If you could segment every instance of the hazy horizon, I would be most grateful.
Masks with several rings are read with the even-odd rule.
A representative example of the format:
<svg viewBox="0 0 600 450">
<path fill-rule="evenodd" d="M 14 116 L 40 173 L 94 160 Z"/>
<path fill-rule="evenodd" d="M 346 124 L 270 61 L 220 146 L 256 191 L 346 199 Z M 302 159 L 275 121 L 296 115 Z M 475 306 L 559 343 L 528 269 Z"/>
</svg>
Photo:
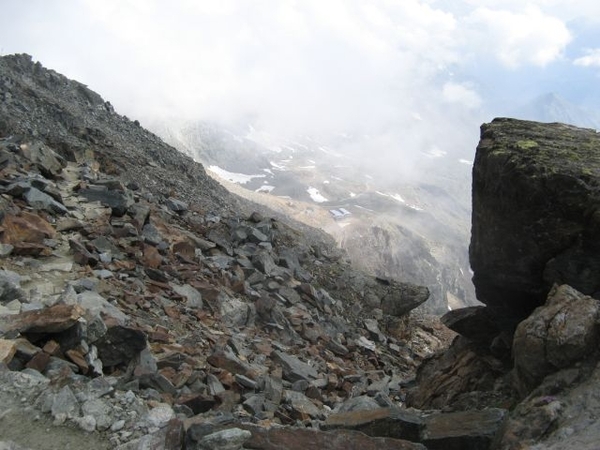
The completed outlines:
<svg viewBox="0 0 600 450">
<path fill-rule="evenodd" d="M 600 5 L 589 0 L 564 4 L 555 0 L 519 1 L 448 1 L 424 0 L 322 1 L 264 0 L 250 3 L 237 0 L 207 1 L 180 0 L 164 3 L 157 0 L 20 0 L 0 0 L 4 20 L 0 32 L 1 54 L 28 53 L 45 66 L 86 84 L 112 103 L 119 113 L 147 122 L 176 119 L 207 120 L 222 122 L 248 121 L 266 130 L 283 135 L 351 133 L 375 137 L 369 152 L 380 154 L 383 161 L 405 161 L 413 157 L 411 150 L 439 146 L 444 152 L 462 148 L 474 151 L 480 123 L 508 114 L 545 92 L 552 92 L 582 107 L 594 108 L 599 99 L 600 53 L 599 38 Z"/>
</svg>

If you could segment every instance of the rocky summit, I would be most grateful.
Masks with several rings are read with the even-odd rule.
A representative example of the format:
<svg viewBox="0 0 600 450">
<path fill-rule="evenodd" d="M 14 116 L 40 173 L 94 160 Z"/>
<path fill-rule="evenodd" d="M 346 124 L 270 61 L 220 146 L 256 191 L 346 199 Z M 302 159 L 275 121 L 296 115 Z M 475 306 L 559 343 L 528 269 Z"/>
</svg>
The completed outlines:
<svg viewBox="0 0 600 450">
<path fill-rule="evenodd" d="M 484 126 L 474 168 L 474 203 L 471 257 L 479 298 L 485 305 L 450 312 L 440 320 L 414 310 L 428 300 L 428 287 L 370 276 L 354 268 L 328 236 L 233 195 L 207 176 L 203 168 L 125 116 L 85 86 L 43 67 L 26 54 L 0 57 L 0 402 L 0 448 L 28 450 L 85 447 L 92 449 L 330 449 L 505 449 L 596 448 L 600 402 L 593 394 L 599 379 L 600 308 L 593 255 L 598 168 L 594 165 L 595 131 L 501 119 Z"/>
</svg>

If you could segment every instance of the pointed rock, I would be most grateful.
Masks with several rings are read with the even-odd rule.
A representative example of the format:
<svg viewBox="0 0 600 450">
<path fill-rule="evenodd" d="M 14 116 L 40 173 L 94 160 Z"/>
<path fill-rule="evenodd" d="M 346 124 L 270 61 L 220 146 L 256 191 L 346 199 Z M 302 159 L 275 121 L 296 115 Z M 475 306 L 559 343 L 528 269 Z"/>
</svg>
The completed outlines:
<svg viewBox="0 0 600 450">
<path fill-rule="evenodd" d="M 300 380 L 304 380 L 308 381 L 318 378 L 318 372 L 311 366 L 303 362 L 296 357 L 280 351 L 274 351 L 271 356 L 274 362 L 281 365 L 283 372 L 283 378 L 292 382 Z"/>
<path fill-rule="evenodd" d="M 32 208 L 46 211 L 52 214 L 59 215 L 63 215 L 68 213 L 68 209 L 49 195 L 33 187 L 25 193 L 23 197 Z"/>
</svg>

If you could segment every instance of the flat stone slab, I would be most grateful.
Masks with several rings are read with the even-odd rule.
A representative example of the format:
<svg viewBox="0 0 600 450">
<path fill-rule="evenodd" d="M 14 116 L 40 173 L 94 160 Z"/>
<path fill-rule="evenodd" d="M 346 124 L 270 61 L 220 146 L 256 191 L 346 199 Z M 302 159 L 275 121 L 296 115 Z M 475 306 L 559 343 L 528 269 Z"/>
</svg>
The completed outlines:
<svg viewBox="0 0 600 450">
<path fill-rule="evenodd" d="M 381 408 L 373 410 L 361 410 L 331 414 L 326 420 L 322 427 L 325 430 L 330 430 L 343 428 L 360 431 L 370 436 L 381 437 L 389 437 L 397 439 L 404 439 L 412 441 L 419 441 L 424 424 L 422 417 L 419 413 L 408 410 L 404 410 L 397 408 Z"/>
<path fill-rule="evenodd" d="M 421 436 L 421 442 L 430 450 L 485 450 L 491 448 L 508 415 L 506 410 L 497 408 L 490 408 L 483 410 L 475 410 L 433 414 L 425 418 L 425 426 Z"/>
<path fill-rule="evenodd" d="M 382 437 L 371 437 L 359 432 L 350 430 L 320 431 L 311 429 L 291 428 L 264 428 L 248 425 L 242 425 L 238 426 L 251 432 L 252 436 L 245 444 L 246 448 L 252 448 L 264 450 L 305 450 L 309 449 L 320 450 L 346 450 L 350 449 L 371 450 L 428 450 L 423 445 L 405 440 Z"/>
</svg>

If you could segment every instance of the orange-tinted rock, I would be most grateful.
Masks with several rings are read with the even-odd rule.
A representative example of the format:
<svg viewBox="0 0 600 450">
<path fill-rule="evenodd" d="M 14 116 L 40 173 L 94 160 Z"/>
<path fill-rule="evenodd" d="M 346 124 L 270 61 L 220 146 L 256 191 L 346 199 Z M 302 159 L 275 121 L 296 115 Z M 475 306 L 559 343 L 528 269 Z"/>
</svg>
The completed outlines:
<svg viewBox="0 0 600 450">
<path fill-rule="evenodd" d="M 51 253 L 50 248 L 42 244 L 26 242 L 13 243 L 12 254 L 22 256 L 47 256 Z"/>
<path fill-rule="evenodd" d="M 44 352 L 50 355 L 55 356 L 59 353 L 60 349 L 60 344 L 58 344 L 55 340 L 51 340 L 46 343 L 42 349 Z"/>
<path fill-rule="evenodd" d="M 71 361 L 77 365 L 82 373 L 85 374 L 89 371 L 89 367 L 83 355 L 78 351 L 74 349 L 66 350 L 66 355 Z"/>
<path fill-rule="evenodd" d="M 50 360 L 50 355 L 44 352 L 40 352 L 33 356 L 33 357 L 26 365 L 27 369 L 28 368 L 34 369 L 40 372 L 44 371 Z"/>
<path fill-rule="evenodd" d="M 0 362 L 8 364 L 12 359 L 16 352 L 17 347 L 16 342 L 12 340 L 0 339 Z"/>
<path fill-rule="evenodd" d="M 172 249 L 173 253 L 182 255 L 185 258 L 189 260 L 194 260 L 195 254 L 196 246 L 188 240 L 182 240 L 173 244 Z"/>
<path fill-rule="evenodd" d="M 57 333 L 65 330 L 73 326 L 83 315 L 84 311 L 79 305 L 70 305 L 58 304 L 48 308 L 21 313 L 12 319 L 12 323 L 9 324 L 9 329 L 18 331 L 22 333 Z"/>
<path fill-rule="evenodd" d="M 44 239 L 55 237 L 56 232 L 50 223 L 39 216 L 35 214 L 23 211 L 20 215 L 6 215 L 2 224 L 4 231 L 2 235 L 2 243 L 15 245 L 23 242 L 41 244 Z"/>
<path fill-rule="evenodd" d="M 144 245 L 143 256 L 143 264 L 148 267 L 154 268 L 154 269 L 158 268 L 161 264 L 163 259 L 159 252 L 158 252 L 157 248 L 151 245 Z"/>
</svg>

